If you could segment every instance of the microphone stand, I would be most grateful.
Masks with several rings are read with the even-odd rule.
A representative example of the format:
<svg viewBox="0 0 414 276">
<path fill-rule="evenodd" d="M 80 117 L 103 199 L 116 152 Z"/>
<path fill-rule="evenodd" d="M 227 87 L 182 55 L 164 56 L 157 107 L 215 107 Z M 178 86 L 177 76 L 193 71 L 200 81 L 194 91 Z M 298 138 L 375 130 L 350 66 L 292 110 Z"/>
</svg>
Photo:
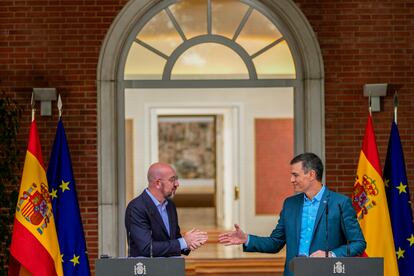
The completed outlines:
<svg viewBox="0 0 414 276">
<path fill-rule="evenodd" d="M 150 244 L 150 258 L 153 258 L 153 251 L 152 236 L 152 230 L 150 230 L 150 237 L 151 235 L 150 239 L 151 237 Z"/>
<path fill-rule="evenodd" d="M 128 257 L 130 257 L 131 256 L 130 251 L 131 250 L 130 243 L 130 234 L 131 234 L 129 230 L 128 232 L 128 236 L 127 240 L 128 246 Z"/>
<path fill-rule="evenodd" d="M 343 213 L 341 205 L 338 202 L 338 205 L 340 213 L 341 224 L 343 228 L 346 240 L 346 256 L 349 257 L 350 255 L 350 250 L 348 237 L 345 223 L 343 219 Z"/>
<path fill-rule="evenodd" d="M 325 222 L 326 225 L 325 234 L 326 245 L 325 243 L 326 248 L 325 253 L 325 257 L 328 258 L 329 256 L 329 250 L 328 233 L 328 215 L 329 211 L 328 210 L 328 205 L 327 201 L 324 201 L 325 205 L 326 203 L 325 214 Z"/>
</svg>

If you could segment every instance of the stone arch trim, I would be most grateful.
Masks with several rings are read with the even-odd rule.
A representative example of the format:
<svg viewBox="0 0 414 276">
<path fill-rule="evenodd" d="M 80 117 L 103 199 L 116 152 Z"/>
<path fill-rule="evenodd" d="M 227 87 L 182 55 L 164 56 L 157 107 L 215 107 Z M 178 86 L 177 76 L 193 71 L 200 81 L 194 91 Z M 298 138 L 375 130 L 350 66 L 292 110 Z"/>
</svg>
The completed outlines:
<svg viewBox="0 0 414 276">
<path fill-rule="evenodd" d="M 119 13 L 108 31 L 101 48 L 97 70 L 98 154 L 98 215 L 99 255 L 104 254 L 112 256 L 123 256 L 125 251 L 125 234 L 123 216 L 123 210 L 119 210 L 120 197 L 124 191 L 124 187 L 119 178 L 119 169 L 120 155 L 118 151 L 118 130 L 123 128 L 118 123 L 120 108 L 117 96 L 118 91 L 122 90 L 122 83 L 118 79 L 118 67 L 126 40 L 140 18 L 150 9 L 160 1 L 153 0 L 130 0 Z M 303 131 L 305 139 L 303 148 L 296 149 L 297 152 L 310 151 L 317 153 L 324 159 L 325 154 L 324 147 L 324 73 L 322 56 L 316 36 L 306 18 L 300 10 L 292 0 L 280 0 L 276 1 L 260 1 L 261 5 L 266 8 L 268 12 L 278 16 L 283 22 L 292 36 L 294 42 L 291 46 L 295 47 L 301 61 L 302 78 L 301 83 L 304 95 L 303 102 L 296 103 L 304 108 L 304 122 Z"/>
</svg>

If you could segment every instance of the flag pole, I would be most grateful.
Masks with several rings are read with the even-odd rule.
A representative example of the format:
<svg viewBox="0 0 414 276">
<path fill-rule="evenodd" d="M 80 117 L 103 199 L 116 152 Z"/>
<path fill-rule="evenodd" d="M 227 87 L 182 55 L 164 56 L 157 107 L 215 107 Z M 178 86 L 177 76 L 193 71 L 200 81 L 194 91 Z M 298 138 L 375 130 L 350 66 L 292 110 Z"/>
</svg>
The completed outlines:
<svg viewBox="0 0 414 276">
<path fill-rule="evenodd" d="M 62 109 L 63 105 L 62 103 L 61 96 L 59 93 L 58 98 L 58 100 L 57 105 L 59 113 L 59 120 L 61 119 L 62 113 Z"/>
<path fill-rule="evenodd" d="M 394 120 L 395 124 L 397 124 L 397 120 L 398 104 L 398 94 L 396 90 L 395 89 L 394 98 Z"/>
<path fill-rule="evenodd" d="M 368 99 L 369 103 L 369 115 L 372 116 L 372 105 L 371 107 L 372 103 L 371 98 L 371 93 L 370 91 Z"/>
<path fill-rule="evenodd" d="M 34 94 L 32 91 L 31 102 L 32 117 L 32 121 L 34 121 L 35 117 L 35 105 Z"/>
</svg>

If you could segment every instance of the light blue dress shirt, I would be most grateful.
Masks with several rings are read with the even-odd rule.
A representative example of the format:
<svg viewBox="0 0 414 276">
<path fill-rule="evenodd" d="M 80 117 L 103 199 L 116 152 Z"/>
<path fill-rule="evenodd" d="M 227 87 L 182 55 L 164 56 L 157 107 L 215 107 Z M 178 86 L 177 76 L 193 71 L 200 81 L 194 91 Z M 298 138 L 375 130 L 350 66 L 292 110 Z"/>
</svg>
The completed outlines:
<svg viewBox="0 0 414 276">
<path fill-rule="evenodd" d="M 308 199 L 304 193 L 304 201 L 302 213 L 301 229 L 300 234 L 299 247 L 299 251 L 298 256 L 309 256 L 309 251 L 313 230 L 315 223 L 316 217 L 322 196 L 325 190 L 325 185 L 323 185 L 321 189 L 313 199 L 311 200 Z M 250 240 L 250 235 L 248 235 L 247 240 L 244 244 L 247 246 Z M 331 251 L 330 254 L 333 257 L 337 257 Z"/>
<path fill-rule="evenodd" d="M 323 185 L 320 191 L 316 194 L 312 200 L 308 199 L 304 193 L 304 201 L 302 213 L 301 228 L 300 232 L 299 249 L 299 255 L 309 256 L 309 250 L 316 218 L 316 217 L 322 196 L 325 190 L 325 186 Z"/>
<path fill-rule="evenodd" d="M 145 190 L 150 197 L 157 208 L 169 235 L 170 235 L 170 227 L 168 215 L 166 207 L 167 207 L 168 203 L 168 201 L 166 200 L 162 203 L 159 202 L 151 193 L 147 188 L 146 190 Z M 188 248 L 188 247 L 184 238 L 179 238 L 178 240 L 180 244 L 180 248 L 181 250 L 184 249 Z"/>
</svg>

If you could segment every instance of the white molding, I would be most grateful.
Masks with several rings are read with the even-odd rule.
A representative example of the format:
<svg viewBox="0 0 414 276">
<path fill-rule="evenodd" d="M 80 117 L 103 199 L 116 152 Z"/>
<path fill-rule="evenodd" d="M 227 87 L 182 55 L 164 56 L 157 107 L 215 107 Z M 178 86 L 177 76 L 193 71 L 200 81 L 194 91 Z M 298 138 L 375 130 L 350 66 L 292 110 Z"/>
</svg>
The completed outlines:
<svg viewBox="0 0 414 276">
<path fill-rule="evenodd" d="M 118 157 L 117 146 L 118 137 L 116 132 L 118 124 L 118 118 L 116 94 L 118 89 L 117 78 L 117 71 L 119 63 L 119 56 L 123 49 L 124 43 L 130 32 L 130 28 L 134 26 L 136 21 L 148 7 L 152 1 L 139 1 L 131 0 L 123 8 L 113 22 L 103 42 L 100 53 L 97 69 L 97 93 L 98 103 L 97 107 L 98 139 L 98 235 L 98 255 L 105 254 L 111 256 L 115 256 L 124 255 L 125 249 L 125 245 L 117 237 L 124 237 L 126 234 L 119 231 L 119 224 L 124 225 L 124 221 L 120 219 L 118 207 L 119 202 L 118 193 L 118 168 L 117 159 Z"/>
</svg>

